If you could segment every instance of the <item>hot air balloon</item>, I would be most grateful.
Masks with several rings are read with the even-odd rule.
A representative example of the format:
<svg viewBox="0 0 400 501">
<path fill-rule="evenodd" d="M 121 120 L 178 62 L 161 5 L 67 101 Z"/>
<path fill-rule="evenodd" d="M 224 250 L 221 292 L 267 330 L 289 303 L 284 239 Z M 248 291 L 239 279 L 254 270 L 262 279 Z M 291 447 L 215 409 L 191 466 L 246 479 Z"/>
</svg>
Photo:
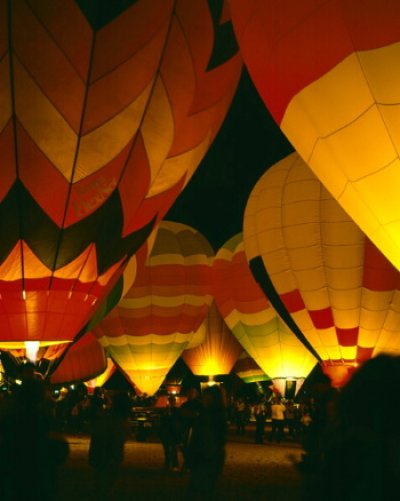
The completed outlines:
<svg viewBox="0 0 400 501">
<path fill-rule="evenodd" d="M 235 45 L 227 8 L 211 9 L 207 0 L 181 1 L 167 0 L 112 2 L 55 1 L 51 0 L 10 2 L 0 0 L 0 317 L 2 326 L 0 340 L 10 342 L 71 342 L 92 317 L 99 302 L 107 296 L 129 260 L 143 244 L 189 180 L 216 135 L 231 101 L 241 70 L 241 62 Z"/>
<path fill-rule="evenodd" d="M 211 382 L 215 376 L 229 374 L 243 349 L 235 338 L 223 319 L 216 306 L 215 300 L 211 305 L 207 316 L 205 320 L 206 336 L 205 341 L 200 345 L 195 348 L 185 350 L 182 355 L 183 360 L 196 376 L 207 376 Z"/>
<path fill-rule="evenodd" d="M 207 240 L 197 231 L 186 225 L 167 221 L 163 221 L 160 225 L 153 249 L 144 267 L 139 270 L 134 284 L 114 310 L 92 330 L 110 355 L 141 391 L 151 395 L 156 392 L 167 374 L 204 320 L 211 302 L 211 268 L 213 251 Z"/>
<path fill-rule="evenodd" d="M 371 242 L 328 192 L 300 157 L 294 153 L 270 168 L 260 179 L 249 197 L 244 220 L 244 246 L 253 274 L 287 324 L 303 341 L 314 349 L 323 369 L 332 379 L 333 385 L 339 386 L 343 384 L 354 367 L 379 353 L 400 354 L 400 274 Z"/>
<path fill-rule="evenodd" d="M 231 0 L 230 4 L 237 38 L 245 62 L 252 78 L 267 107 L 285 134 L 299 153 L 328 190 L 371 240 L 396 267 L 400 270 L 400 201 L 398 194 L 400 186 L 399 161 L 400 139 L 399 75 L 396 69 L 400 50 L 400 32 L 398 24 L 400 5 L 398 1 L 362 0 L 311 0 L 304 2 L 251 1 Z"/>
<path fill-rule="evenodd" d="M 93 334 L 89 332 L 84 334 L 79 340 L 69 347 L 63 358 L 51 375 L 49 380 L 53 384 L 68 384 L 80 382 L 84 382 L 99 376 L 106 371 L 108 365 L 104 350 Z"/>
<path fill-rule="evenodd" d="M 105 370 L 94 378 L 89 380 L 85 381 L 85 384 L 88 389 L 88 393 L 93 393 L 96 387 L 101 387 L 109 380 L 116 370 L 116 366 L 111 359 L 107 356 L 107 365 Z"/>
<path fill-rule="evenodd" d="M 223 317 L 237 339 L 246 351 L 269 377 L 284 396 L 287 381 L 292 381 L 298 391 L 305 379 L 316 364 L 317 360 L 287 326 L 270 303 L 263 291 L 252 276 L 245 253 L 242 234 L 239 233 L 227 241 L 218 251 L 213 264 L 213 284 L 215 301 Z"/>
<path fill-rule="evenodd" d="M 232 371 L 246 383 L 258 382 L 265 381 L 270 381 L 270 379 L 253 359 L 244 351 L 243 351 L 233 367 Z"/>
</svg>

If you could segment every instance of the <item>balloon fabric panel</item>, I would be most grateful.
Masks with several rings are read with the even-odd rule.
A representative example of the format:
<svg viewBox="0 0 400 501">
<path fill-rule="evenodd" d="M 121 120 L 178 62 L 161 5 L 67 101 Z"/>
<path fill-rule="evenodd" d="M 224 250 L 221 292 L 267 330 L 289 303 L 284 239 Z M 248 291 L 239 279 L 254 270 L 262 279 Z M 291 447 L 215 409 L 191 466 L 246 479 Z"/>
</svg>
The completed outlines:
<svg viewBox="0 0 400 501">
<path fill-rule="evenodd" d="M 107 361 L 105 355 L 104 350 L 91 332 L 88 332 L 81 338 L 71 346 L 69 347 L 67 352 L 63 359 L 51 376 L 50 380 L 52 384 L 59 384 L 72 383 L 80 381 L 86 381 L 103 373 L 107 366 Z"/>
<path fill-rule="evenodd" d="M 341 0 L 296 2 L 243 2 L 232 0 L 231 5 L 235 30 L 244 60 L 264 102 L 292 144 L 329 191 L 369 238 L 396 267 L 400 270 L 399 207 L 399 125 L 400 121 L 399 94 L 400 72 L 396 63 L 400 55 L 399 33 L 400 5 L 396 0 L 363 2 L 359 0 L 352 2 Z"/>
<path fill-rule="evenodd" d="M 230 329 L 242 346 L 261 368 L 267 374 L 272 378 L 281 377 L 290 377 L 305 378 L 313 368 L 316 362 L 314 357 L 290 330 L 279 316 L 252 275 L 246 258 L 242 234 L 238 234 L 226 242 L 217 253 L 213 266 L 213 284 L 216 303 Z"/>
<path fill-rule="evenodd" d="M 0 182 L 0 267 L 9 270 L 0 278 L 1 288 L 0 314 L 6 327 L 1 337 L 7 340 L 72 340 L 95 312 L 95 307 L 114 286 L 129 259 L 139 250 L 191 177 L 215 136 L 230 105 L 241 71 L 241 61 L 236 47 L 217 58 L 217 39 L 221 41 L 220 25 L 231 26 L 227 7 L 217 17 L 205 0 L 197 0 L 192 4 L 197 14 L 194 18 L 184 2 L 164 0 L 127 2 L 123 4 L 88 4 L 84 2 L 21 1 L 16 3 L 0 1 L 2 30 L 0 36 L 0 152 L 2 176 Z M 8 299 L 4 295 L 9 288 L 14 295 Z M 213 56 L 213 64 L 202 64 Z"/>
<path fill-rule="evenodd" d="M 382 255 L 328 193 L 297 154 L 292 154 L 271 168 L 259 181 L 250 196 L 246 210 L 244 231 L 246 252 L 251 265 L 261 258 L 275 288 L 295 323 L 323 360 L 323 365 L 355 365 L 381 352 L 398 353 L 400 344 L 395 333 L 399 323 L 399 273 Z"/>
<path fill-rule="evenodd" d="M 194 334 L 203 321 L 211 301 L 211 262 L 214 254 L 209 243 L 199 232 L 185 225 L 162 220 L 151 253 L 144 266 L 138 270 L 135 282 L 115 309 L 94 328 L 94 333 L 113 359 L 139 388 L 147 393 L 155 392 Z"/>
<path fill-rule="evenodd" d="M 184 361 L 195 375 L 214 376 L 216 375 L 229 374 L 242 351 L 242 347 L 235 338 L 223 319 L 216 306 L 215 302 L 213 302 L 205 319 L 206 333 L 205 341 L 199 346 L 195 348 L 185 350 L 182 355 Z"/>
</svg>

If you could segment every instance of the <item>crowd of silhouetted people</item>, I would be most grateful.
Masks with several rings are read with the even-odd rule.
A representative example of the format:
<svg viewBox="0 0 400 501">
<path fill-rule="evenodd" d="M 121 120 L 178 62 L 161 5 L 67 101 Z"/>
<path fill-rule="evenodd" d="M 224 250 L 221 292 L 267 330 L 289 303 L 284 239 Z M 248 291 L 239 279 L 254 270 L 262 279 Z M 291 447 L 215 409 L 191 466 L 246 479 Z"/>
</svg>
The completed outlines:
<svg viewBox="0 0 400 501">
<path fill-rule="evenodd" d="M 297 466 L 304 479 L 304 501 L 315 501 L 322 498 L 328 501 L 397 500 L 400 477 L 400 436 L 398 432 L 399 401 L 397 395 L 400 378 L 400 358 L 381 355 L 367 362 L 354 373 L 349 383 L 339 391 L 331 387 L 328 380 L 316 384 L 308 400 L 301 402 L 282 399 L 277 393 L 250 403 L 244 398 L 232 398 L 228 404 L 222 387 L 212 385 L 201 392 L 193 388 L 188 392 L 186 400 L 178 407 L 175 395 L 168 395 L 166 407 L 160 409 L 156 428 L 163 452 L 166 472 L 187 474 L 187 488 L 184 498 L 194 500 L 217 499 L 218 482 L 223 472 L 228 425 L 241 437 L 251 429 L 255 443 L 262 444 L 292 439 L 299 440 L 304 450 L 303 459 Z M 55 398 L 50 386 L 27 365 L 18 385 L 0 399 L 0 499 L 6 501 L 33 500 L 56 500 L 59 470 L 68 458 L 69 446 L 64 433 L 87 432 L 90 436 L 88 460 L 93 472 L 93 499 L 111 499 L 124 456 L 124 447 L 132 432 L 132 406 L 154 405 L 154 401 L 143 397 L 135 400 L 125 392 L 115 392 L 110 395 L 97 388 L 91 396 L 83 391 L 60 394 Z M 255 426 L 248 427 L 250 420 Z"/>
</svg>

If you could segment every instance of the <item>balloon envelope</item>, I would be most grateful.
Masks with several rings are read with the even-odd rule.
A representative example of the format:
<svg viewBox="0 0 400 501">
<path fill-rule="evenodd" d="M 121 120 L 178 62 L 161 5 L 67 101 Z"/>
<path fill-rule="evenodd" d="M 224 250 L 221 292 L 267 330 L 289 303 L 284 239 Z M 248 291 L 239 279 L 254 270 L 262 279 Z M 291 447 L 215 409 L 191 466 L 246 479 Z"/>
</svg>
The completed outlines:
<svg viewBox="0 0 400 501">
<path fill-rule="evenodd" d="M 400 3 L 396 0 L 351 0 L 312 0 L 293 2 L 254 0 L 248 2 L 231 0 L 230 4 L 237 38 L 245 62 L 252 78 L 267 107 L 295 148 L 333 196 L 391 262 L 400 270 L 400 200 L 398 196 L 400 185 L 400 74 L 396 65 L 400 55 L 400 32 L 398 22 L 400 15 Z"/>
<path fill-rule="evenodd" d="M 246 383 L 258 382 L 265 381 L 269 381 L 270 379 L 253 359 L 252 359 L 244 350 L 233 367 L 232 371 Z"/>
<path fill-rule="evenodd" d="M 213 376 L 229 374 L 243 349 L 235 338 L 223 319 L 214 302 L 213 302 L 205 319 L 206 337 L 204 342 L 195 348 L 187 349 L 183 352 L 182 357 L 185 362 L 194 374 L 198 376 Z"/>
<path fill-rule="evenodd" d="M 274 287 L 278 295 L 274 299 L 274 305 L 285 320 L 314 349 L 324 368 L 338 386 L 344 382 L 348 374 L 358 364 L 382 352 L 400 354 L 400 274 L 371 242 L 322 185 L 302 159 L 294 153 L 270 168 L 257 183 L 249 198 L 245 213 L 244 226 L 244 244 L 251 268 L 257 280 L 264 289 L 270 293 Z"/>
<path fill-rule="evenodd" d="M 218 251 L 213 264 L 213 286 L 216 303 L 223 317 L 237 339 L 245 350 L 271 379 L 281 378 L 304 379 L 311 372 L 317 361 L 316 359 L 288 327 L 278 314 L 267 298 L 265 294 L 252 275 L 245 252 L 242 233 L 240 233 L 228 240 Z"/>
<path fill-rule="evenodd" d="M 51 384 L 68 384 L 87 381 L 103 373 L 107 367 L 107 362 L 104 350 L 93 334 L 90 332 L 86 333 L 70 347 L 61 361 L 50 377 Z"/>
<path fill-rule="evenodd" d="M 132 380 L 141 391 L 150 394 L 155 393 L 172 367 L 201 325 L 207 313 L 211 300 L 211 267 L 213 251 L 209 243 L 199 232 L 188 226 L 178 223 L 163 221 L 160 226 L 153 249 L 144 267 L 139 270 L 134 284 L 117 306 L 93 331 L 112 358 Z"/>
<path fill-rule="evenodd" d="M 144 243 L 191 177 L 215 136 L 230 104 L 241 70 L 241 64 L 233 39 L 228 10 L 211 10 L 206 0 L 189 2 L 168 0 L 113 2 L 54 1 L 49 0 L 8 2 L 0 0 L 0 316 L 2 327 L 0 339 L 4 341 L 72 341 L 92 317 L 99 303 L 111 290 L 129 260 Z"/>
</svg>

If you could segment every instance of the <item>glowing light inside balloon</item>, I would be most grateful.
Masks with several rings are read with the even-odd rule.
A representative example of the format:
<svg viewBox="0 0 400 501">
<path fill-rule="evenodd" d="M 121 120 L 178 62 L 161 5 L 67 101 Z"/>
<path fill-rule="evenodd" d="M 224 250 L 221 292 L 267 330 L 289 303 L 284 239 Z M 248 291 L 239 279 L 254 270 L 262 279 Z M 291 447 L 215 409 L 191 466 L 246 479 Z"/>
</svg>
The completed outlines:
<svg viewBox="0 0 400 501">
<path fill-rule="evenodd" d="M 38 341 L 25 341 L 24 343 L 26 352 L 26 356 L 32 363 L 36 363 L 37 359 L 38 352 L 40 347 L 40 342 Z"/>
</svg>

